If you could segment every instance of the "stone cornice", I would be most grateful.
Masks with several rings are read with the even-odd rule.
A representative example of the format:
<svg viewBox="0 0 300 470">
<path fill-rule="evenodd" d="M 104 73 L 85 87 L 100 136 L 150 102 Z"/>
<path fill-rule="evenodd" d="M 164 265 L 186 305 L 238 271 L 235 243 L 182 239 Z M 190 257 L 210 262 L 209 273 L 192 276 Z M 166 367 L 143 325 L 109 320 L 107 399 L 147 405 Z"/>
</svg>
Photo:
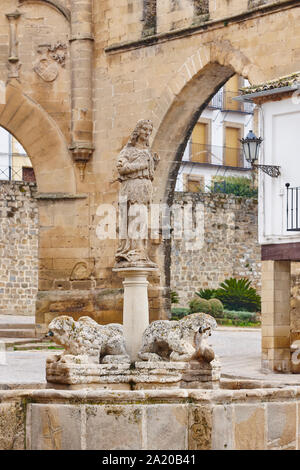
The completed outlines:
<svg viewBox="0 0 300 470">
<path fill-rule="evenodd" d="M 271 3 L 250 9 L 242 13 L 235 15 L 218 19 L 207 21 L 201 24 L 194 25 L 184 28 L 170 31 L 142 38 L 134 41 L 124 42 L 112 45 L 105 48 L 105 52 L 109 54 L 125 52 L 131 50 L 154 45 L 171 40 L 175 40 L 181 38 L 193 35 L 210 30 L 222 28 L 232 24 L 241 22 L 261 16 L 286 9 L 292 8 L 296 6 L 300 6 L 300 0 L 279 0 Z"/>
</svg>

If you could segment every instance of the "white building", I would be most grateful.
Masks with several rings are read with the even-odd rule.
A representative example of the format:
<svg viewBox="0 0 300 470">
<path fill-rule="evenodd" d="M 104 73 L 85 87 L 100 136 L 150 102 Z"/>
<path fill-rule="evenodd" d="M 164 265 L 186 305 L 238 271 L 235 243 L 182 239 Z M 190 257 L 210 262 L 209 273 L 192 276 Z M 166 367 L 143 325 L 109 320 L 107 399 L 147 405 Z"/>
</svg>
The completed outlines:
<svg viewBox="0 0 300 470">
<path fill-rule="evenodd" d="M 176 184 L 176 191 L 188 191 L 192 192 L 209 191 L 212 186 L 215 177 L 242 176 L 250 178 L 251 174 L 249 164 L 245 161 L 240 142 L 241 138 L 245 137 L 253 126 L 254 105 L 250 103 L 244 103 L 233 100 L 240 94 L 239 89 L 249 83 L 235 74 L 216 95 L 202 114 L 194 129 L 190 140 L 185 151 Z"/>
<path fill-rule="evenodd" d="M 291 291 L 291 262 L 300 262 L 300 101 L 300 72 L 255 87 L 251 87 L 244 91 L 242 99 L 256 103 L 260 110 L 260 137 L 264 139 L 260 154 L 259 161 L 253 164 L 258 165 L 259 181 L 259 239 L 262 249 L 262 349 L 263 367 L 278 372 L 291 372 L 300 373 L 300 328 L 299 289 L 296 284 Z M 278 166 L 280 174 L 271 174 Z M 298 266 L 293 263 L 293 269 Z"/>
<path fill-rule="evenodd" d="M 20 143 L 7 131 L 4 128 L 0 127 L 0 180 L 5 181 L 9 180 L 18 181 L 33 181 L 35 180 L 31 162 L 24 149 Z"/>
</svg>

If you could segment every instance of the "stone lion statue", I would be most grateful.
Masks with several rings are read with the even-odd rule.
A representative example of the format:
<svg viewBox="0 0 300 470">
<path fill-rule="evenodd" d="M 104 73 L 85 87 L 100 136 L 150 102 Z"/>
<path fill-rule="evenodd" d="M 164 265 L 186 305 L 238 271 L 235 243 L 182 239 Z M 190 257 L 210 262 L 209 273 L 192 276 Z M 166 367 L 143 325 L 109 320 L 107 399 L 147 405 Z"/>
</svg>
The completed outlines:
<svg viewBox="0 0 300 470">
<path fill-rule="evenodd" d="M 76 321 L 72 317 L 66 316 L 59 316 L 50 323 L 48 336 L 52 336 L 54 341 L 65 348 L 65 355 L 82 356 L 88 356 L 90 361 L 98 363 L 118 363 L 131 362 L 126 351 L 123 333 L 123 326 L 119 324 L 100 325 L 90 317 L 85 316 Z"/>
<path fill-rule="evenodd" d="M 210 336 L 212 331 L 217 328 L 217 324 L 214 318 L 209 315 L 202 313 L 197 313 L 187 316 L 179 321 L 155 321 L 144 331 L 142 342 L 142 346 L 138 357 L 143 361 L 149 361 L 153 362 L 160 361 L 183 362 L 196 361 L 210 363 L 216 358 L 213 350 L 206 342 L 208 336 Z"/>
</svg>

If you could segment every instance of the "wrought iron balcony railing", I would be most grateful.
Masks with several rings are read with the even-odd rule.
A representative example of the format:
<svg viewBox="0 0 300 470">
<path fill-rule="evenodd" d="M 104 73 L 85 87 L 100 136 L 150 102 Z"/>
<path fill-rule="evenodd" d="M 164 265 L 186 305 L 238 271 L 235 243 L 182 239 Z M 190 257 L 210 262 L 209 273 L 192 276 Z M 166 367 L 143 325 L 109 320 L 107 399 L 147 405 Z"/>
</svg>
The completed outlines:
<svg viewBox="0 0 300 470">
<path fill-rule="evenodd" d="M 287 231 L 296 232 L 300 231 L 300 187 L 290 187 L 289 183 L 286 184 L 287 192 Z"/>
<path fill-rule="evenodd" d="M 189 151 L 190 161 L 194 163 L 213 163 L 219 165 L 223 165 L 233 167 L 244 168 L 244 156 L 242 148 L 237 148 L 222 146 L 208 145 L 189 142 Z"/>
<path fill-rule="evenodd" d="M 14 167 L 10 166 L 6 167 L 0 166 L 0 181 L 14 181 L 23 182 L 21 181 L 28 182 L 35 182 L 35 177 L 34 173 L 33 168 L 27 167 Z"/>
<path fill-rule="evenodd" d="M 228 91 L 221 89 L 212 99 L 208 106 L 210 108 L 219 109 L 226 112 L 226 111 L 233 112 L 231 111 L 238 112 L 248 114 L 253 114 L 255 105 L 251 103 L 236 101 L 233 99 L 241 94 L 238 92 L 234 92 Z"/>
</svg>

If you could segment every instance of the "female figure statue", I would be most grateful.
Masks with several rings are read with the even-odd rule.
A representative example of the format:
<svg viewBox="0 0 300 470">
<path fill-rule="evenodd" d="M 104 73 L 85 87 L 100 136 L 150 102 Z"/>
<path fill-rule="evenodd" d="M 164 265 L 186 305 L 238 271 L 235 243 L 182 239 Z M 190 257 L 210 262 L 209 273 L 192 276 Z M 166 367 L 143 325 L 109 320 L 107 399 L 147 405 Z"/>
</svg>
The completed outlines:
<svg viewBox="0 0 300 470">
<path fill-rule="evenodd" d="M 149 143 L 149 138 L 153 130 L 153 125 L 151 121 L 147 120 L 141 120 L 137 124 L 128 142 L 120 153 L 118 160 L 117 167 L 119 175 L 118 179 L 121 183 L 120 196 L 122 213 L 121 211 L 120 244 L 116 256 L 117 267 L 126 267 L 130 266 L 139 267 L 156 267 L 155 263 L 151 262 L 148 256 L 147 237 L 148 239 L 148 209 L 152 199 L 152 182 L 159 159 L 157 155 L 150 150 Z"/>
</svg>

